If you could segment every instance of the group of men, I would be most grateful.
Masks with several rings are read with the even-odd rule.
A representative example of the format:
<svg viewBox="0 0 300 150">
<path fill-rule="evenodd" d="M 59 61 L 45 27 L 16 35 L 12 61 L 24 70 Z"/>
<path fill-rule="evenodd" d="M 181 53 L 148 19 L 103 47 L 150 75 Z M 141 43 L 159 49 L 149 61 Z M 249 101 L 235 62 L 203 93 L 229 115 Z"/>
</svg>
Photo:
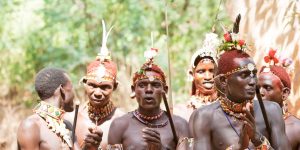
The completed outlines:
<svg viewBox="0 0 300 150">
<path fill-rule="evenodd" d="M 118 85 L 117 79 L 117 66 L 111 59 L 106 44 L 108 35 L 103 22 L 103 41 L 101 49 L 96 59 L 88 65 L 86 74 L 81 80 L 89 100 L 79 106 L 78 115 L 73 110 L 73 97 L 72 84 L 67 73 L 60 69 L 54 68 L 45 68 L 36 75 L 35 88 L 41 101 L 34 109 L 34 114 L 23 121 L 18 130 L 18 149 L 120 149 L 137 150 L 148 149 L 152 150 L 169 149 L 202 149 L 206 150 L 215 149 L 225 150 L 258 149 L 262 150 L 269 149 L 300 149 L 300 120 L 288 112 L 286 101 L 291 89 L 291 82 L 288 74 L 285 70 L 286 63 L 280 66 L 273 50 L 265 59 L 268 64 L 259 70 L 259 77 L 256 75 L 258 71 L 253 60 L 246 52 L 247 46 L 243 40 L 238 37 L 238 27 L 239 21 L 236 21 L 233 31 L 225 33 L 223 43 L 219 42 L 216 34 L 211 33 L 206 35 L 203 46 L 193 55 L 189 75 L 193 78 L 191 97 L 184 109 L 180 107 L 174 108 L 174 114 L 170 115 L 159 106 L 168 91 L 165 73 L 158 65 L 153 62 L 158 49 L 152 48 L 145 52 L 146 61 L 133 76 L 131 88 L 132 92 L 131 97 L 136 99 L 138 107 L 134 110 L 125 114 L 116 107 L 111 100 L 111 95 Z M 74 117 L 78 119 L 74 139 L 71 135 Z M 224 51 L 217 59 L 217 51 Z M 255 100 L 256 95 L 259 100 Z M 259 101 L 261 97 L 263 101 Z"/>
</svg>

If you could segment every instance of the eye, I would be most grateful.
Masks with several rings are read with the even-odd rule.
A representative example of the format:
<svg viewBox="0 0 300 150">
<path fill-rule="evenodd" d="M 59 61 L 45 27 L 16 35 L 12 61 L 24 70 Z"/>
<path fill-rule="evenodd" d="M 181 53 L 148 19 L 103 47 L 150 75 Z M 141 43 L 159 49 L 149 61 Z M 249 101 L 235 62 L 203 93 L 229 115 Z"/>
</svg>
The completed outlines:
<svg viewBox="0 0 300 150">
<path fill-rule="evenodd" d="M 241 75 L 242 78 L 244 79 L 248 77 L 249 75 L 249 73 L 247 72 L 242 72 Z"/>
<path fill-rule="evenodd" d="M 205 70 L 203 69 L 199 69 L 201 70 L 197 70 L 197 73 L 201 74 L 205 72 Z"/>
<path fill-rule="evenodd" d="M 160 88 L 162 86 L 161 83 L 157 82 L 155 83 L 153 83 L 153 87 L 158 88 Z"/>
<path fill-rule="evenodd" d="M 273 88 L 271 86 L 267 86 L 264 88 L 268 91 L 271 91 Z"/>
<path fill-rule="evenodd" d="M 92 83 L 90 83 L 86 84 L 90 87 L 94 88 L 98 87 L 96 85 Z"/>
<path fill-rule="evenodd" d="M 139 83 L 136 85 L 140 88 L 144 88 L 146 86 L 145 83 Z"/>
<path fill-rule="evenodd" d="M 100 88 L 103 90 L 111 90 L 113 87 L 110 85 L 102 85 Z"/>
</svg>

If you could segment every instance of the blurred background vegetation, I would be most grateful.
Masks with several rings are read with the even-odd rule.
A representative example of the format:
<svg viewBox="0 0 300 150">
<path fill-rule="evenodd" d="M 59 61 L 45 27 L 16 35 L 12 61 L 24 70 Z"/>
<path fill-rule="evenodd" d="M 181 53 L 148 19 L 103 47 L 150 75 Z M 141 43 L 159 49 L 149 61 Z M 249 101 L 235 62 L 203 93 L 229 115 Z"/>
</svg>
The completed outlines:
<svg viewBox="0 0 300 150">
<path fill-rule="evenodd" d="M 118 88 L 113 95 L 113 101 L 125 111 L 133 110 L 137 103 L 129 98 L 132 74 L 137 70 L 145 60 L 143 56 L 144 51 L 151 47 L 151 32 L 154 32 L 154 46 L 160 50 L 155 62 L 168 72 L 168 63 L 167 44 L 170 51 L 172 90 L 174 104 L 183 103 L 189 98 L 191 83 L 187 79 L 187 72 L 192 54 L 202 45 L 202 41 L 206 33 L 211 31 L 214 24 L 216 31 L 219 35 L 223 34 L 220 28 L 220 22 L 226 26 L 231 26 L 231 21 L 238 13 L 242 13 L 241 30 L 256 43 L 253 56 L 259 66 L 262 62 L 261 57 L 266 51 L 255 51 L 263 49 L 268 43 L 276 41 L 278 46 L 290 44 L 288 51 L 295 61 L 296 75 L 292 83 L 296 83 L 291 98 L 296 102 L 294 112 L 300 109 L 299 73 L 300 52 L 298 55 L 299 43 L 295 31 L 300 29 L 292 26 L 288 32 L 278 32 L 278 25 L 283 23 L 279 16 L 283 16 L 289 21 L 293 21 L 298 18 L 299 22 L 295 22 L 296 26 L 300 27 L 300 3 L 294 0 L 288 1 L 290 7 L 283 7 L 284 0 L 271 0 L 267 1 L 255 0 L 201 0 L 0 0 L 0 65 L 0 149 L 16 149 L 16 131 L 20 121 L 33 112 L 31 110 L 38 98 L 34 90 L 34 79 L 37 72 L 44 67 L 51 66 L 63 68 L 71 75 L 77 97 L 82 101 L 86 100 L 83 88 L 78 82 L 85 73 L 87 64 L 95 59 L 102 42 L 102 29 L 101 20 L 104 19 L 108 28 L 114 26 L 109 36 L 107 45 L 112 54 L 112 58 L 118 65 L 118 79 L 120 83 Z M 292 10 L 297 7 L 297 13 L 279 15 L 275 16 L 276 12 Z M 287 35 L 296 40 L 286 42 Z M 166 23 L 165 14 L 166 8 L 168 13 L 168 20 Z M 166 35 L 166 25 L 169 29 L 169 36 Z M 269 31 L 271 25 L 275 26 L 272 31 Z M 283 38 L 278 40 L 274 37 Z M 264 33 L 272 33 L 271 35 Z"/>
<path fill-rule="evenodd" d="M 118 77 L 120 84 L 119 88 L 114 95 L 115 101 L 127 109 L 132 103 L 129 99 L 131 76 L 144 61 L 143 52 L 151 46 L 151 32 L 154 32 L 154 46 L 159 48 L 159 55 L 156 61 L 167 72 L 167 44 L 165 12 L 167 8 L 168 16 L 169 38 L 168 43 L 170 51 L 171 62 L 173 98 L 175 102 L 185 101 L 189 96 L 190 84 L 187 80 L 187 72 L 191 55 L 201 45 L 204 35 L 212 29 L 219 8 L 218 20 L 222 21 L 225 24 L 231 24 L 224 11 L 223 5 L 220 1 L 200 0 L 168 0 L 164 1 L 156 0 L 98 0 L 17 0 L 5 0 L 0 2 L 0 17 L 1 19 L 0 28 L 1 42 L 0 40 L 1 67 L 0 74 L 1 96 L 1 103 L 5 105 L 13 105 L 24 104 L 30 108 L 38 99 L 34 89 L 34 78 L 36 73 L 41 69 L 47 66 L 52 66 L 64 68 L 69 72 L 76 89 L 77 97 L 83 99 L 83 92 L 78 82 L 85 73 L 86 65 L 95 58 L 101 45 L 102 35 L 102 29 L 101 20 L 104 19 L 108 27 L 114 26 L 107 43 L 108 47 L 111 51 L 113 60 L 118 63 Z"/>
</svg>

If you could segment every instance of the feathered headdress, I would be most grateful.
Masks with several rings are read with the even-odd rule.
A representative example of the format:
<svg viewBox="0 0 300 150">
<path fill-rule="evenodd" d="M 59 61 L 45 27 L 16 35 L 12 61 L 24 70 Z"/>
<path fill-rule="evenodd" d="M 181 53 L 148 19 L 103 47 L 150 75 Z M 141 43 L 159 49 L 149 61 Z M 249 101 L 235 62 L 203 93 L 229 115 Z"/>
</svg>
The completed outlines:
<svg viewBox="0 0 300 150">
<path fill-rule="evenodd" d="M 191 61 L 190 63 L 192 68 L 195 68 L 196 66 L 195 62 L 198 56 L 199 57 L 201 58 L 206 57 L 211 57 L 216 64 L 217 62 L 217 49 L 220 44 L 220 40 L 218 39 L 218 35 L 214 33 L 208 33 L 205 35 L 205 39 L 201 48 L 196 51 L 192 56 Z"/>
<path fill-rule="evenodd" d="M 165 84 L 166 84 L 165 75 L 161 68 L 157 65 L 154 62 L 154 57 L 157 56 L 158 52 L 158 49 L 153 47 L 153 35 L 151 32 L 152 46 L 152 47 L 148 49 L 144 52 L 144 56 L 146 59 L 146 61 L 142 66 L 139 71 L 137 71 L 134 75 L 133 80 L 133 84 L 134 84 L 139 80 L 144 79 L 148 79 L 152 81 L 152 80 L 157 79 L 161 81 Z M 147 74 L 146 71 L 151 71 L 156 72 L 153 74 Z"/>
<path fill-rule="evenodd" d="M 104 20 L 102 20 L 103 35 L 102 36 L 102 45 L 97 56 L 95 61 L 92 62 L 88 65 L 87 70 L 86 76 L 83 77 L 82 80 L 92 79 L 98 81 L 96 82 L 109 81 L 115 81 L 116 79 L 117 72 L 117 68 L 116 64 L 112 61 L 111 60 L 111 54 L 109 50 L 106 45 L 109 34 L 113 27 L 111 27 L 107 33 L 106 28 Z"/>
<path fill-rule="evenodd" d="M 236 50 L 240 50 L 244 51 L 247 47 L 245 40 L 241 39 L 238 33 L 239 33 L 239 26 L 241 18 L 241 17 L 240 13 L 236 18 L 236 19 L 234 23 L 232 32 L 230 31 L 225 31 L 227 30 L 223 27 L 224 32 L 225 32 L 223 36 L 224 38 L 221 45 L 219 46 L 218 53 L 221 54 L 225 51 Z"/>
</svg>

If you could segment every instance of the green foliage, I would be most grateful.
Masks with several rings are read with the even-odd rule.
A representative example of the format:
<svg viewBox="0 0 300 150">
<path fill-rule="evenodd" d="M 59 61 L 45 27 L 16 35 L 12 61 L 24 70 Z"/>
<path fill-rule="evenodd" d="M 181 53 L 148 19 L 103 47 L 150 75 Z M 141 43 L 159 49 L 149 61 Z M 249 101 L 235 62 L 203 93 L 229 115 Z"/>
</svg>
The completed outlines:
<svg viewBox="0 0 300 150">
<path fill-rule="evenodd" d="M 22 96 L 20 101 L 24 100 L 37 99 L 36 95 L 32 96 L 34 77 L 37 71 L 46 66 L 54 66 L 63 68 L 70 72 L 72 80 L 76 83 L 84 74 L 87 63 L 95 59 L 98 50 L 101 45 L 102 35 L 102 29 L 101 20 L 104 19 L 108 27 L 114 26 L 107 43 L 108 47 L 112 52 L 113 60 L 117 62 L 119 68 L 126 68 L 123 70 L 120 69 L 118 76 L 124 76 L 130 81 L 131 74 L 137 70 L 144 61 L 143 52 L 151 46 L 151 42 L 150 33 L 154 32 L 154 47 L 159 48 L 159 55 L 156 61 L 167 72 L 166 22 L 165 17 L 166 1 L 154 0 L 112 0 L 108 1 L 90 0 L 33 0 L 29 1 L 13 0 L 5 0 L 0 2 L 0 15 L 1 19 L 0 28 L 1 37 L 0 46 L 1 61 L 0 80 L 0 84 L 7 87 L 9 91 L 6 95 Z M 219 4 L 219 1 L 204 0 L 168 0 L 167 3 L 169 35 L 168 46 L 171 52 L 172 88 L 176 101 L 182 101 L 188 97 L 191 84 L 186 81 L 186 75 L 189 65 L 189 60 L 192 54 L 201 44 L 205 33 L 210 31 L 214 23 Z M 218 19 L 225 24 L 229 23 L 223 10 L 223 5 L 221 5 Z M 123 87 L 130 89 L 130 85 L 123 85 Z M 24 93 L 32 93 L 27 96 L 23 97 Z M 221 31 L 217 23 L 217 32 Z M 12 89 L 16 89 L 14 93 Z"/>
</svg>

